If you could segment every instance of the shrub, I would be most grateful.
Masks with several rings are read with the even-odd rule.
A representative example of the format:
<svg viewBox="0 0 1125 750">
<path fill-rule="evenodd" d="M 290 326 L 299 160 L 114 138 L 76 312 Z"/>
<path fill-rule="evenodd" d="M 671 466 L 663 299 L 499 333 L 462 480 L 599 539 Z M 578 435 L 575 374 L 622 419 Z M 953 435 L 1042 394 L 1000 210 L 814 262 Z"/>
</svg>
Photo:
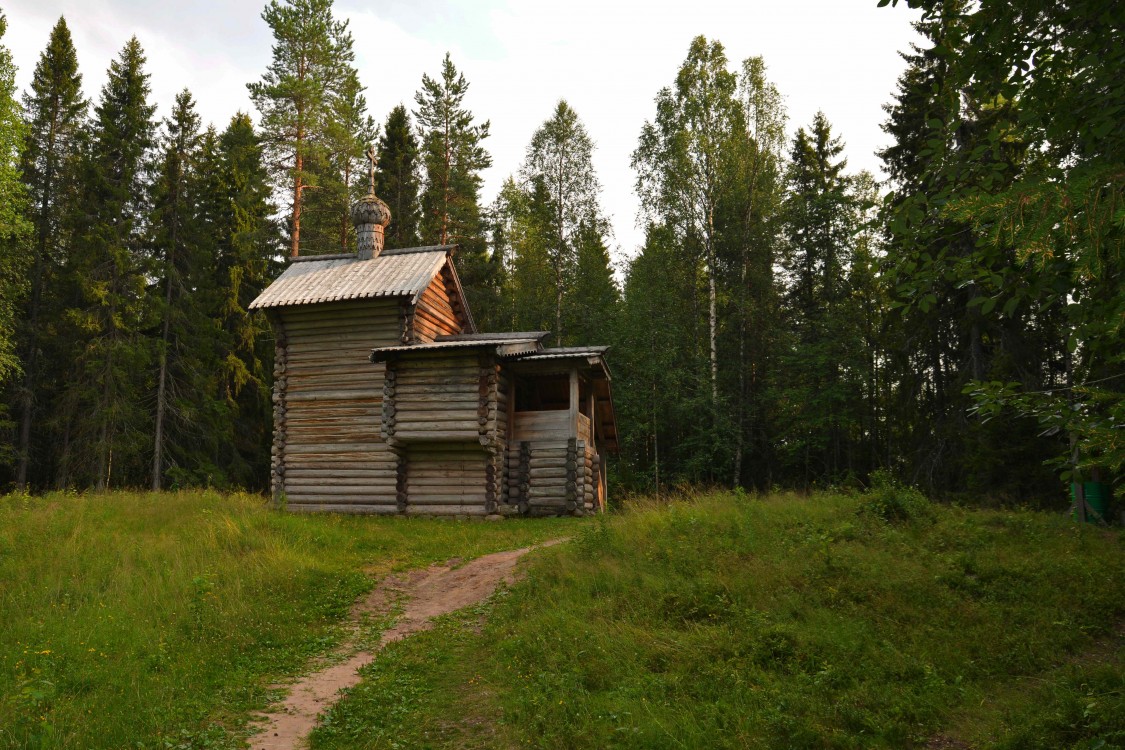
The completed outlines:
<svg viewBox="0 0 1125 750">
<path fill-rule="evenodd" d="M 932 519 L 934 515 L 930 501 L 917 489 L 903 484 L 889 472 L 884 470 L 878 470 L 871 475 L 870 487 L 863 497 L 860 507 L 860 513 L 879 518 L 889 523 L 906 522 L 921 519 Z"/>
</svg>

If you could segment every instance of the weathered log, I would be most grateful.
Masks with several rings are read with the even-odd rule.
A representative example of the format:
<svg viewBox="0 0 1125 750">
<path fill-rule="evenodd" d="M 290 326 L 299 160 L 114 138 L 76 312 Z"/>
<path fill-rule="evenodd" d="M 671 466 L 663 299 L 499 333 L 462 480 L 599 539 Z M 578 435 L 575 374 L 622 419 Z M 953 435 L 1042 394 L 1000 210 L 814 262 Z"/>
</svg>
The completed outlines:
<svg viewBox="0 0 1125 750">
<path fill-rule="evenodd" d="M 288 502 L 287 506 L 288 510 L 299 512 L 325 512 L 361 515 L 393 515 L 399 512 L 397 505 L 391 504 L 372 504 L 368 503 L 356 504 L 322 503 L 314 502 Z"/>
</svg>

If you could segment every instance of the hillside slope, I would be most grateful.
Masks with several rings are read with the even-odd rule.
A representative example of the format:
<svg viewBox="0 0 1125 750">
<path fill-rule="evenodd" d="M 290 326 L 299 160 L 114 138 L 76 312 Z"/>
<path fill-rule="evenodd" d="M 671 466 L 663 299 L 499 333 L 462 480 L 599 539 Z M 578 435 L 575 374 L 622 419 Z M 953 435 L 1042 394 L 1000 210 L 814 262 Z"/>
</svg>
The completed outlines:
<svg viewBox="0 0 1125 750">
<path fill-rule="evenodd" d="M 1108 748 L 1125 746 L 1125 595 L 1122 535 L 1039 513 L 978 511 L 930 505 L 909 490 L 886 485 L 872 495 L 754 498 L 723 493 L 641 506 L 586 524 L 570 543 L 545 552 L 534 561 L 528 578 L 485 608 L 449 616 L 437 630 L 390 647 L 313 735 L 313 748 L 470 747 L 629 748 L 966 748 Z"/>
</svg>

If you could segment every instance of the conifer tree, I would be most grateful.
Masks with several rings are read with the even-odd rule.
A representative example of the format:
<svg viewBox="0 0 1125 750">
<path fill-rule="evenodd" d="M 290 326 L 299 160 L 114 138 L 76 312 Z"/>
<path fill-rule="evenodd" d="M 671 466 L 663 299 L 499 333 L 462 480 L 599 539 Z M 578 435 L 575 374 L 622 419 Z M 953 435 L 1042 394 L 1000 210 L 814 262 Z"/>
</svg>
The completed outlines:
<svg viewBox="0 0 1125 750">
<path fill-rule="evenodd" d="M 210 238 L 199 219 L 197 190 L 200 153 L 200 122 L 191 93 L 185 90 L 177 94 L 171 116 L 165 120 L 158 168 L 152 191 L 152 249 L 157 281 L 149 304 L 157 320 L 156 349 L 155 410 L 150 485 L 155 492 L 161 489 L 168 467 L 167 458 L 184 459 L 207 426 L 200 418 L 201 404 L 210 394 L 203 380 L 213 375 L 215 363 L 210 355 L 208 304 L 212 302 L 208 271 Z"/>
<path fill-rule="evenodd" d="M 330 172 L 332 151 L 328 131 L 334 97 L 346 79 L 350 64 L 350 37 L 346 23 L 335 20 L 332 14 L 332 0 L 271 0 L 261 15 L 274 34 L 273 58 L 260 82 L 248 84 L 251 100 L 260 113 L 263 142 L 276 187 L 289 195 L 290 256 L 297 257 L 302 245 L 302 224 L 307 192 L 315 189 Z M 338 226 L 334 216 L 329 223 L 334 227 Z"/>
<path fill-rule="evenodd" d="M 504 276 L 504 293 L 500 308 L 504 314 L 493 321 L 503 329 L 551 331 L 556 322 L 556 291 L 555 274 L 552 264 L 551 244 L 554 233 L 554 209 L 542 180 L 537 180 L 529 186 L 522 186 L 510 177 L 503 186 L 492 209 L 493 221 L 493 256 L 501 262 Z"/>
<path fill-rule="evenodd" d="M 309 252 L 338 253 L 354 251 L 353 243 L 354 229 L 351 217 L 351 204 L 368 191 L 366 149 L 376 138 L 378 129 L 367 111 L 367 103 L 354 64 L 353 38 L 342 23 L 337 29 L 335 41 L 338 68 L 334 80 L 329 82 L 327 113 L 321 138 L 321 147 L 309 165 L 317 181 L 309 193 L 302 223 L 303 242 Z"/>
<path fill-rule="evenodd" d="M 151 348 L 141 332 L 146 322 L 146 285 L 151 271 L 144 251 L 149 195 L 146 166 L 153 139 L 155 107 L 148 102 L 149 87 L 142 47 L 134 36 L 111 64 L 95 112 L 91 144 L 79 168 L 77 197 L 69 217 L 75 237 L 66 271 L 76 295 L 65 315 L 73 351 L 73 371 L 59 407 L 63 419 L 62 475 L 65 485 L 75 478 L 105 490 L 115 477 L 140 477 L 146 474 L 142 457 L 147 453 L 150 418 L 144 405 L 145 375 L 150 372 Z"/>
<path fill-rule="evenodd" d="M 810 130 L 799 128 L 792 145 L 788 178 L 789 190 L 785 206 L 785 266 L 788 276 L 786 299 L 789 335 L 782 361 L 780 400 L 791 407 L 784 413 L 784 443 L 803 486 L 820 477 L 838 479 L 847 466 L 849 424 L 845 414 L 858 397 L 845 376 L 856 369 L 847 365 L 861 346 L 849 324 L 851 301 L 847 285 L 857 207 L 844 174 L 843 142 L 832 135 L 831 126 L 824 114 L 818 111 Z"/>
<path fill-rule="evenodd" d="M 204 192 L 203 215 L 216 244 L 213 285 L 217 294 L 215 314 L 219 343 L 218 397 L 227 405 L 228 419 L 220 425 L 222 452 L 212 458 L 230 482 L 238 486 L 261 486 L 267 481 L 272 413 L 270 387 L 272 382 L 273 342 L 269 324 L 262 312 L 248 312 L 249 303 L 267 286 L 278 270 L 273 259 L 280 235 L 271 215 L 269 176 L 265 168 L 261 145 L 248 115 L 237 114 L 212 148 L 205 143 L 202 174 L 208 178 Z"/>
<path fill-rule="evenodd" d="M 422 214 L 420 224 L 421 241 L 427 244 L 456 244 L 460 246 L 458 266 L 472 308 L 483 322 L 485 311 L 497 308 L 499 260 L 487 254 L 485 226 L 479 204 L 479 195 L 482 179 L 480 172 L 491 165 L 491 157 L 481 144 L 489 134 L 489 121 L 475 125 L 473 114 L 462 105 L 469 84 L 457 70 L 447 52 L 439 80 L 424 74 L 421 89 L 414 95 L 417 108 L 414 112 L 421 142 L 424 179 L 421 200 Z"/>
<path fill-rule="evenodd" d="M 407 109 L 401 104 L 393 108 L 388 116 L 378 143 L 378 168 L 376 174 L 376 193 L 390 206 L 392 221 L 387 230 L 386 243 L 388 248 L 409 247 L 418 243 L 419 215 L 419 148 Z"/>
<path fill-rule="evenodd" d="M 33 133 L 25 127 L 15 96 L 15 69 L 9 49 L 0 43 L 0 386 L 4 385 L 19 370 L 19 354 L 23 355 L 24 376 L 22 393 L 18 396 L 21 428 L 16 448 L 18 465 L 17 483 L 22 489 L 26 484 L 28 439 L 23 439 L 24 418 L 30 420 L 32 378 L 37 369 L 27 365 L 28 348 L 25 342 L 22 353 L 17 350 L 17 321 L 20 315 L 20 304 L 27 290 L 26 273 L 30 270 L 33 277 L 32 296 L 40 291 L 34 280 L 39 264 L 33 258 L 38 247 L 32 226 L 27 223 L 26 216 L 29 198 L 38 199 L 39 195 L 26 189 L 28 159 L 31 158 Z M 7 19 L 0 11 L 0 42 L 7 29 Z M 6 409 L 0 405 L 0 423 L 7 423 Z M 6 462 L 6 450 L 0 445 L 0 461 Z M 36 82 L 40 79 L 41 63 L 36 72 Z M 21 163 L 24 171 L 24 183 L 20 179 Z M 27 340 L 27 326 L 25 322 L 23 339 Z M 25 135 L 29 141 L 25 148 Z"/>
<path fill-rule="evenodd" d="M 620 299 L 620 291 L 615 280 L 609 251 L 602 233 L 597 227 L 581 224 L 572 239 L 576 246 L 577 258 L 565 317 L 568 342 L 576 345 L 605 344 L 612 342 L 615 336 L 614 326 L 617 316 Z"/>
</svg>

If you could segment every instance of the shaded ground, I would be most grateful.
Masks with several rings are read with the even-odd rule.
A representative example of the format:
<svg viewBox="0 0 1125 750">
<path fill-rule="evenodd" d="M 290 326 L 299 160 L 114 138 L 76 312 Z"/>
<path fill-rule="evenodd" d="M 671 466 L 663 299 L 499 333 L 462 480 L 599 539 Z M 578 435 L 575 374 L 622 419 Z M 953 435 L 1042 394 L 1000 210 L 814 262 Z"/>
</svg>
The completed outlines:
<svg viewBox="0 0 1125 750">
<path fill-rule="evenodd" d="M 287 698 L 264 715 L 257 724 L 261 731 L 249 739 L 252 750 L 296 750 L 316 725 L 318 716 L 334 703 L 340 691 L 358 684 L 361 678 L 358 671 L 372 661 L 383 646 L 430 627 L 433 618 L 476 604 L 490 596 L 501 583 L 512 584 L 517 578 L 515 567 L 519 559 L 537 547 L 533 546 L 486 555 L 462 565 L 456 560 L 388 578 L 352 609 L 354 635 L 335 653 L 344 660 L 325 666 L 302 678 L 292 685 Z M 375 648 L 355 650 L 361 622 L 367 617 L 387 617 L 400 602 L 403 612 L 384 633 Z M 555 540 L 538 546 L 549 546 L 563 540 Z"/>
</svg>

